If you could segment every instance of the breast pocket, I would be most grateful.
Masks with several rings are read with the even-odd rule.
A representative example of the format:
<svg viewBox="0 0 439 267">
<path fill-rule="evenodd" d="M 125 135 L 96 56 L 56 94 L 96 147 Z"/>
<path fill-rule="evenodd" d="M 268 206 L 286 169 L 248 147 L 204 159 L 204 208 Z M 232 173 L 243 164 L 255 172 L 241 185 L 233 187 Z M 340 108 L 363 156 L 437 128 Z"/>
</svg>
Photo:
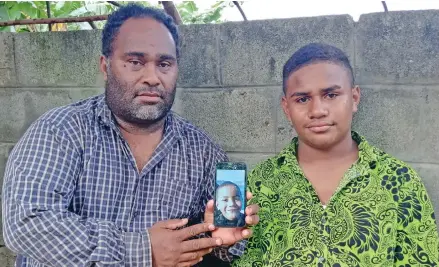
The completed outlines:
<svg viewBox="0 0 439 267">
<path fill-rule="evenodd" d="M 199 186 L 183 179 L 169 179 L 163 184 L 166 189 L 163 193 L 161 204 L 162 206 L 163 215 L 165 219 L 184 218 L 191 218 L 196 215 L 199 210 L 199 193 L 200 189 Z"/>
</svg>

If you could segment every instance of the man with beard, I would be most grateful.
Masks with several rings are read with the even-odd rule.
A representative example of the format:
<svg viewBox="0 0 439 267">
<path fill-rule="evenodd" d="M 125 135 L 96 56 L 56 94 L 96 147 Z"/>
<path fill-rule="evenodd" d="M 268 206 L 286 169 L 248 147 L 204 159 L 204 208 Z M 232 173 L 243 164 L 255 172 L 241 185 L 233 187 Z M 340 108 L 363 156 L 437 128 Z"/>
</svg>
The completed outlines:
<svg viewBox="0 0 439 267">
<path fill-rule="evenodd" d="M 179 40 L 177 29 L 171 18 L 159 10 L 129 4 L 111 14 L 103 31 L 100 67 L 106 81 L 105 94 L 49 111 L 33 123 L 14 148 L 7 163 L 3 192 L 3 216 L 5 244 L 18 254 L 17 266 L 189 266 L 197 264 L 205 254 L 212 252 L 222 260 L 229 261 L 242 253 L 245 245 L 244 239 L 252 234 L 247 228 L 215 229 L 213 225 L 213 197 L 215 166 L 217 162 L 227 160 L 226 154 L 203 132 L 170 111 L 175 95 L 178 70 Z M 258 223 L 257 204 L 246 208 L 246 222 L 250 225 Z"/>
</svg>

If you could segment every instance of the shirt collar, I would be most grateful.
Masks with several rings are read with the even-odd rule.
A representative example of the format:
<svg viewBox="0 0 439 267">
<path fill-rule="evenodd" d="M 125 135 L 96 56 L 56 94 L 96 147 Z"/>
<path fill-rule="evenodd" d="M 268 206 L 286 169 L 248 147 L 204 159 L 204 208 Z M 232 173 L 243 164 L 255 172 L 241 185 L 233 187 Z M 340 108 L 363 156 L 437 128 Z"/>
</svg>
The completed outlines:
<svg viewBox="0 0 439 267">
<path fill-rule="evenodd" d="M 97 113 L 96 113 L 98 118 L 103 124 L 108 126 L 115 127 L 116 125 L 114 120 L 113 115 L 106 102 L 106 100 L 105 95 L 101 95 L 97 107 Z"/>
<path fill-rule="evenodd" d="M 356 171 L 356 175 L 366 172 L 371 169 L 375 169 L 377 162 L 377 155 L 374 147 L 369 144 L 365 138 L 354 131 L 351 131 L 351 135 L 353 140 L 357 143 L 359 151 L 359 156 L 358 160 L 351 169 Z M 294 137 L 288 146 L 283 149 L 278 155 L 277 160 L 278 165 L 286 163 L 294 164 L 298 164 L 297 156 L 298 138 Z"/>
</svg>

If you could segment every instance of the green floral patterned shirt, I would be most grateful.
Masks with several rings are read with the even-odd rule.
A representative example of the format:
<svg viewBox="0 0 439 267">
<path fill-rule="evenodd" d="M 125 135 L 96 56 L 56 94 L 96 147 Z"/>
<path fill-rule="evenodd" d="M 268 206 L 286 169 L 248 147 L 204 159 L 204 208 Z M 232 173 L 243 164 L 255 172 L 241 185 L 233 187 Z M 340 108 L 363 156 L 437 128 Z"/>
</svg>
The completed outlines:
<svg viewBox="0 0 439 267">
<path fill-rule="evenodd" d="M 297 138 L 278 155 L 261 163 L 248 176 L 249 188 L 254 196 L 251 202 L 260 204 L 260 223 L 253 228 L 254 234 L 249 240 L 245 254 L 233 262 L 234 266 L 258 267 L 263 266 L 332 266 L 399 266 L 403 267 L 418 266 L 438 266 L 439 258 L 439 239 L 432 204 L 424 186 L 416 172 L 404 163 L 368 144 L 364 138 L 353 132 L 352 137 L 359 145 L 359 159 L 345 174 L 338 188 L 326 207 L 322 205 L 310 182 L 305 177 L 296 159 Z"/>
</svg>

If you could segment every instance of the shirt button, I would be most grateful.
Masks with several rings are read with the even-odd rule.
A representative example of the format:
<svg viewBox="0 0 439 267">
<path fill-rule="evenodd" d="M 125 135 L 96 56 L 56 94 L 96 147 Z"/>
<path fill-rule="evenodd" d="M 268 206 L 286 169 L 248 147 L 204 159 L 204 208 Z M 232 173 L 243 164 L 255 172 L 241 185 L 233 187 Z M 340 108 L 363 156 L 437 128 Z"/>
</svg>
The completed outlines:
<svg viewBox="0 0 439 267">
<path fill-rule="evenodd" d="M 323 257 L 319 257 L 319 263 L 323 263 L 325 260 L 325 258 Z"/>
<path fill-rule="evenodd" d="M 326 223 L 326 219 L 324 218 L 322 218 L 321 222 L 323 223 L 321 224 L 325 224 Z"/>
</svg>

